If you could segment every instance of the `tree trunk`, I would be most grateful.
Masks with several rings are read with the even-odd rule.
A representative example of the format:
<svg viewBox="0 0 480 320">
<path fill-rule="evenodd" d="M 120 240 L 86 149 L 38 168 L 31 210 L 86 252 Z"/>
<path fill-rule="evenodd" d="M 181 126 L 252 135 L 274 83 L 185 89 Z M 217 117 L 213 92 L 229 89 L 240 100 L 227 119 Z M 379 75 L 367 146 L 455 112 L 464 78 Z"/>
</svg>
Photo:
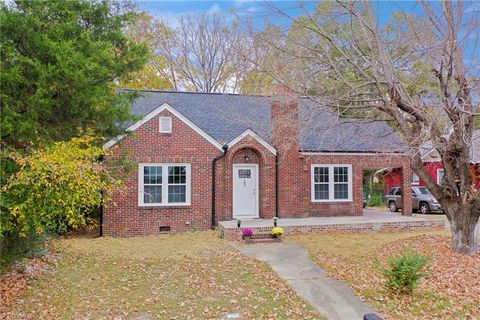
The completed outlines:
<svg viewBox="0 0 480 320">
<path fill-rule="evenodd" d="M 470 254 L 472 255 L 478 253 L 478 218 L 473 215 L 466 212 L 455 212 L 449 220 L 452 234 L 452 248 L 456 253 Z M 464 207 L 463 210 L 467 210 Z"/>
</svg>

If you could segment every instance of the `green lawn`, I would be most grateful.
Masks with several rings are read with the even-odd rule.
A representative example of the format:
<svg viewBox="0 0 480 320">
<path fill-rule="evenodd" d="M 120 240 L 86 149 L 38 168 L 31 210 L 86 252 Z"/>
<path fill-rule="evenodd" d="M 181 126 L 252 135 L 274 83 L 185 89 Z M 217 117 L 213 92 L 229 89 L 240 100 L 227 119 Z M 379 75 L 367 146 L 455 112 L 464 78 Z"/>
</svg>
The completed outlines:
<svg viewBox="0 0 480 320">
<path fill-rule="evenodd" d="M 166 319 L 217 319 L 227 314 L 238 313 L 245 319 L 317 319 L 321 317 L 300 299 L 266 264 L 244 257 L 218 238 L 218 234 L 210 231 L 151 237 L 141 237 L 124 239 L 102 238 L 76 238 L 52 241 L 48 246 L 59 255 L 50 270 L 32 281 L 25 292 L 9 308 L 9 318 L 56 319 L 124 319 L 147 314 L 153 318 Z"/>
<path fill-rule="evenodd" d="M 383 314 L 388 319 L 480 319 L 480 254 L 473 257 L 456 254 L 450 250 L 450 234 L 446 231 L 434 232 L 410 232 L 359 234 L 316 234 L 292 237 L 287 238 L 288 242 L 299 243 L 307 247 L 311 254 L 312 259 L 331 276 L 348 284 L 358 296 L 369 302 L 375 310 Z M 399 296 L 388 293 L 383 286 L 384 282 L 378 267 L 379 263 L 385 262 L 389 256 L 402 252 L 407 247 L 416 252 L 429 256 L 431 260 L 428 266 L 429 273 L 412 296 Z"/>
</svg>

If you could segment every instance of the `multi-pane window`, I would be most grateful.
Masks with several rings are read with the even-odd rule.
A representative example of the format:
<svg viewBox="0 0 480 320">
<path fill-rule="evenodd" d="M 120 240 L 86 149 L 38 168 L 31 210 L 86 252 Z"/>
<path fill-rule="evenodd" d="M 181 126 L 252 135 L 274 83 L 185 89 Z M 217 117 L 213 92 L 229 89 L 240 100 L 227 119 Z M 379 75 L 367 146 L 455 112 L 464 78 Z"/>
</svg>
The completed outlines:
<svg viewBox="0 0 480 320">
<path fill-rule="evenodd" d="M 168 203 L 186 203 L 186 166 L 168 166 Z"/>
<path fill-rule="evenodd" d="M 190 204 L 190 188 L 191 190 L 190 168 L 190 164 L 140 164 L 139 169 L 139 205 L 150 206 L 186 205 Z"/>
<path fill-rule="evenodd" d="M 318 200 L 328 200 L 329 198 L 329 167 L 315 167 L 314 170 L 314 198 Z"/>
<path fill-rule="evenodd" d="M 338 200 L 342 199 L 348 199 L 349 197 L 348 187 L 349 185 L 349 180 L 348 167 L 334 167 L 334 199 Z"/>
<path fill-rule="evenodd" d="M 352 180 L 351 165 L 312 165 L 312 202 L 333 201 L 352 201 Z"/>
<path fill-rule="evenodd" d="M 150 203 L 162 203 L 162 166 L 143 166 L 143 182 L 144 188 L 143 197 L 143 201 L 145 204 Z"/>
</svg>

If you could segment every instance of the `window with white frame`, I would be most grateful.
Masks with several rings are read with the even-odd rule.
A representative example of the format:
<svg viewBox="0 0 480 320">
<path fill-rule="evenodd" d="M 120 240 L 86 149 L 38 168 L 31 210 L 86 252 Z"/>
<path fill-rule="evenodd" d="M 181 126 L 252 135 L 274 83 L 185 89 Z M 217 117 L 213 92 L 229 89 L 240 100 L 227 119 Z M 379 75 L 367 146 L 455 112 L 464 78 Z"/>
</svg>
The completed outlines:
<svg viewBox="0 0 480 320">
<path fill-rule="evenodd" d="M 350 164 L 340 165 L 317 165 L 313 164 L 311 170 L 311 201 L 314 202 L 341 201 L 352 201 L 352 167 Z"/>
<path fill-rule="evenodd" d="M 438 169 L 437 170 L 437 183 L 439 186 L 443 185 L 444 175 L 444 169 L 442 168 Z"/>
<path fill-rule="evenodd" d="M 162 133 L 172 133 L 172 117 L 165 116 L 161 116 L 160 118 L 159 116 L 159 132 Z"/>
<path fill-rule="evenodd" d="M 412 185 L 418 185 L 420 181 L 419 177 L 416 173 L 412 173 Z"/>
<path fill-rule="evenodd" d="M 190 164 L 139 164 L 139 206 L 153 206 L 190 205 L 191 178 L 190 169 Z"/>
</svg>

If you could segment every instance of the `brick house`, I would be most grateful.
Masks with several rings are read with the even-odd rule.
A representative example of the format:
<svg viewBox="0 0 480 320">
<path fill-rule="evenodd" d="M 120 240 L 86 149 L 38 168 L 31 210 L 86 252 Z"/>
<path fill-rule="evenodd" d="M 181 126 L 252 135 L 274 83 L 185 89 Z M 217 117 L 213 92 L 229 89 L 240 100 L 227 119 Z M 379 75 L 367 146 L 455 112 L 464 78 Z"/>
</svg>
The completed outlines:
<svg viewBox="0 0 480 320">
<path fill-rule="evenodd" d="M 421 154 L 423 163 L 427 171 L 437 184 L 441 185 L 444 174 L 443 164 L 441 160 L 438 152 L 433 146 L 430 141 L 422 145 Z M 470 157 L 470 164 L 472 172 L 474 185 L 478 190 L 480 187 L 480 176 L 479 172 L 480 158 L 480 130 L 474 130 L 472 141 L 472 145 Z M 393 187 L 401 186 L 401 171 L 395 168 L 393 169 L 387 169 L 381 171 L 384 177 L 384 191 L 386 195 Z M 414 173 L 412 173 L 412 185 L 419 186 L 426 186 L 426 183 L 422 180 Z"/>
<path fill-rule="evenodd" d="M 215 227 L 219 221 L 236 219 L 271 218 L 289 218 L 319 216 L 362 215 L 362 169 L 391 167 L 400 169 L 404 190 L 410 190 L 411 170 L 400 139 L 385 122 L 339 118 L 329 108 L 309 99 L 295 96 L 280 86 L 272 97 L 227 94 L 145 91 L 133 102 L 132 111 L 142 119 L 128 127 L 128 133 L 109 142 L 104 146 L 112 150 L 112 157 L 126 156 L 137 168 L 125 180 L 126 188 L 124 194 L 116 194 L 103 211 L 103 234 L 109 236 L 128 236 L 154 234 L 165 231 L 182 231 Z M 404 212 L 411 213 L 411 197 L 404 197 Z"/>
</svg>

